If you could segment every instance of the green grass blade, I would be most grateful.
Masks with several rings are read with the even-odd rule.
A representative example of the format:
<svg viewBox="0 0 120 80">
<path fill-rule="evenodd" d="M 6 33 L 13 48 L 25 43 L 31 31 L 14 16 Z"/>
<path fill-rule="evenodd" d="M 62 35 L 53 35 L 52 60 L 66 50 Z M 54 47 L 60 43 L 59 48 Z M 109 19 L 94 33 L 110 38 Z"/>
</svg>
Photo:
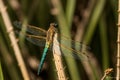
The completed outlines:
<svg viewBox="0 0 120 80">
<path fill-rule="evenodd" d="M 89 25 L 86 32 L 85 36 L 83 40 L 85 44 L 89 44 L 93 35 L 96 28 L 96 25 L 101 15 L 105 4 L 105 0 L 99 0 L 99 2 L 98 0 L 94 10 L 91 18 L 90 21 Z"/>
<path fill-rule="evenodd" d="M 0 80 L 4 80 L 2 69 L 1 62 L 0 63 Z"/>
<path fill-rule="evenodd" d="M 102 56 L 103 70 L 107 69 L 109 66 L 109 59 L 108 46 L 107 34 L 106 30 L 107 32 L 106 28 L 107 26 L 105 22 L 106 22 L 104 18 L 104 17 L 105 16 L 101 17 L 99 24 L 99 28 L 100 32 L 99 30 L 100 34 L 101 42 Z"/>
<path fill-rule="evenodd" d="M 60 0 L 56 1 L 52 0 L 57 3 L 54 4 L 54 6 L 57 10 L 58 8 L 59 13 L 57 13 L 56 17 L 58 21 L 61 34 L 63 35 L 64 34 L 69 38 L 71 38 L 70 32 L 70 28 L 66 18 L 65 14 L 63 10 L 63 8 L 61 4 Z M 66 63 L 67 61 L 68 69 L 70 74 L 71 80 L 80 80 L 80 75 L 78 71 L 76 63 L 74 59 L 72 59 L 65 57 Z M 68 41 L 66 45 L 66 43 L 62 41 L 61 43 L 67 46 L 71 46 L 71 42 Z M 72 55 L 72 52 L 71 53 Z"/>
<path fill-rule="evenodd" d="M 67 0 L 66 13 L 66 20 L 67 18 L 68 27 L 71 27 L 73 18 L 75 8 L 76 2 L 76 0 Z"/>
</svg>

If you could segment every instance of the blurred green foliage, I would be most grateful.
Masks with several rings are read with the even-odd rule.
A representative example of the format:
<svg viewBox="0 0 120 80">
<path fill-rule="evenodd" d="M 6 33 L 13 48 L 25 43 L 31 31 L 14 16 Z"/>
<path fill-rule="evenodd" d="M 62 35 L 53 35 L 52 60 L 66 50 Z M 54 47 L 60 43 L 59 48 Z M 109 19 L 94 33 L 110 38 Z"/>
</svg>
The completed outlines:
<svg viewBox="0 0 120 80">
<path fill-rule="evenodd" d="M 117 21 L 117 0 L 64 0 L 13 0 L 3 0 L 7 8 L 8 13 L 12 23 L 17 20 L 18 21 L 22 22 L 24 24 L 28 24 L 36 26 L 41 26 L 39 27 L 47 30 L 49 28 L 49 24 L 52 22 L 57 22 L 58 24 L 58 28 L 61 34 L 63 34 L 72 39 L 76 41 L 82 42 L 82 43 L 87 45 L 90 47 L 90 51 L 87 51 L 88 55 L 93 57 L 90 57 L 88 62 L 78 60 L 74 59 L 70 59 L 65 57 L 63 60 L 66 67 L 65 72 L 69 79 L 70 80 L 100 80 L 100 79 L 104 73 L 104 70 L 110 67 L 116 68 L 116 47 L 117 29 L 117 25 L 116 27 Z M 38 64 L 41 57 L 43 48 L 39 48 L 38 46 L 34 45 L 27 41 L 23 39 L 24 40 L 20 40 L 19 43 L 22 54 L 30 76 L 31 80 L 56 80 L 57 78 L 57 74 L 54 67 L 54 61 L 51 59 L 53 58 L 51 53 L 50 51 L 45 62 L 46 66 L 40 76 L 37 75 L 37 68 L 35 65 L 34 67 L 30 65 L 30 63 L 33 65 L 30 61 L 32 59 Z M 0 59 L 3 67 L 2 69 L 4 77 L 4 80 L 22 80 L 23 78 L 22 76 L 15 57 L 14 54 L 5 26 L 2 18 L 0 14 Z M 17 30 L 15 26 L 14 27 L 14 31 Z M 111 77 L 115 76 L 115 71 L 114 73 Z M 69 44 L 70 47 L 73 44 Z"/>
</svg>

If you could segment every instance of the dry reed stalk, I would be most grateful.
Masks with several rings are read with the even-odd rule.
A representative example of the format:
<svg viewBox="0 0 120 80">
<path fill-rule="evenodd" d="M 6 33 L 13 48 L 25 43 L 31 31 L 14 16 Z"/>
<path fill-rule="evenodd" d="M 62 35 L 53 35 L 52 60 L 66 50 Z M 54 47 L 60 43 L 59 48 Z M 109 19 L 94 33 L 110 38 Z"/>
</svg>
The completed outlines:
<svg viewBox="0 0 120 80">
<path fill-rule="evenodd" d="M 55 33 L 53 43 L 53 53 L 55 64 L 55 68 L 56 66 L 58 76 L 58 80 L 67 80 L 64 70 L 63 63 L 62 65 L 61 53 L 59 45 L 59 42 L 57 40 L 57 33 Z"/>
<path fill-rule="evenodd" d="M 102 76 L 101 80 L 105 80 L 106 77 L 112 72 L 113 72 L 113 68 L 109 68 L 105 70 L 104 73 L 103 78 Z"/>
<path fill-rule="evenodd" d="M 118 7 L 118 29 L 117 42 L 117 67 L 116 80 L 119 80 L 120 78 L 120 0 L 119 0 Z"/>
<path fill-rule="evenodd" d="M 2 0 L 0 0 L 0 10 L 5 26 L 8 33 L 8 35 L 10 39 L 14 52 L 19 66 L 23 77 L 24 79 L 25 80 L 30 80 L 29 77 L 26 67 L 21 54 L 19 47 L 18 47 L 14 32 L 13 33 L 13 28 L 11 23 L 10 20 L 10 19 L 6 10 L 6 8 Z"/>
</svg>

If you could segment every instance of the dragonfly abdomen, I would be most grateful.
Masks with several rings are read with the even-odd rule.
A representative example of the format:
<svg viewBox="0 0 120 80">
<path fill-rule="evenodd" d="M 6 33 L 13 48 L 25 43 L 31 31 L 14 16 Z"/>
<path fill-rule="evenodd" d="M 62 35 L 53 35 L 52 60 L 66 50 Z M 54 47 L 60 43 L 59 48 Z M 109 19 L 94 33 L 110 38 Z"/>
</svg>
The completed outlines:
<svg viewBox="0 0 120 80">
<path fill-rule="evenodd" d="M 49 49 L 49 44 L 46 43 L 43 53 L 42 57 L 40 61 L 40 63 L 38 69 L 38 76 L 39 74 L 40 73 L 44 63 L 46 55 L 47 55 L 48 47 Z"/>
</svg>

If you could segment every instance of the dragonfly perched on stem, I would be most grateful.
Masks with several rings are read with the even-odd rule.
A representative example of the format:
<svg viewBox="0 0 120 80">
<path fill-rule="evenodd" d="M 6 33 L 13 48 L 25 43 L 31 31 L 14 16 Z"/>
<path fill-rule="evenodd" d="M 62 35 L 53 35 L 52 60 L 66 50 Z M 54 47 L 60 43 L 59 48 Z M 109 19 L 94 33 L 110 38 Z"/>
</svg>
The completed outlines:
<svg viewBox="0 0 120 80">
<path fill-rule="evenodd" d="M 56 28 L 57 24 L 53 23 L 51 23 L 49 29 L 47 31 L 41 28 L 35 27 L 36 26 L 27 25 L 27 30 L 25 30 L 29 33 L 30 33 L 32 34 L 27 34 L 26 32 L 25 36 L 26 34 L 26 39 L 31 42 L 39 46 L 44 46 L 41 44 L 44 39 L 45 45 L 43 52 L 42 59 L 41 57 L 40 63 L 38 69 L 38 76 L 39 74 L 40 73 L 43 66 L 44 61 L 49 47 L 50 47 L 53 41 L 54 34 L 57 33 L 57 29 Z M 68 53 L 64 53 L 63 51 L 63 55 L 66 56 L 70 56 L 68 57 L 72 56 L 73 58 L 73 56 L 78 59 L 81 58 L 79 59 L 83 58 L 83 59 L 88 57 L 87 55 L 83 53 L 72 48 L 68 47 L 63 44 L 59 44 L 60 47 Z M 78 46 L 83 46 L 84 48 L 84 45 L 87 49 L 87 46 L 82 44 L 81 43 L 70 39 L 63 35 L 61 36 L 63 37 L 61 41 L 63 41 L 67 43 L 68 39 L 69 40 L 73 43 Z M 22 23 L 17 21 L 16 22 L 15 20 L 14 25 L 20 29 L 22 28 Z M 73 52 L 73 54 L 68 54 L 72 52 Z M 57 54 L 60 55 L 62 54 Z"/>
</svg>

